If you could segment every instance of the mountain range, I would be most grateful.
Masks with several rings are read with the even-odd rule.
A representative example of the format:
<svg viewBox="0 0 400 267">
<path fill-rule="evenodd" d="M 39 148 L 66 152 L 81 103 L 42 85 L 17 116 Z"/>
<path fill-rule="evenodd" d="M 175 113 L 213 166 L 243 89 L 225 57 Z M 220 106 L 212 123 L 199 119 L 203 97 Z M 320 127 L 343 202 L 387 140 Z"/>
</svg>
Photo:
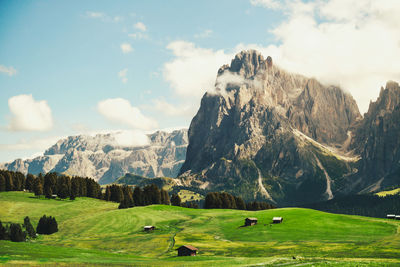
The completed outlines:
<svg viewBox="0 0 400 267">
<path fill-rule="evenodd" d="M 192 120 L 188 131 L 181 130 L 170 133 L 160 132 L 149 135 L 149 145 L 140 147 L 122 147 L 115 144 L 114 134 L 90 136 L 73 136 L 59 141 L 45 152 L 43 156 L 27 160 L 17 160 L 2 165 L 6 169 L 34 173 L 54 171 L 75 175 L 93 177 L 103 184 L 112 182 L 130 172 L 138 176 L 125 176 L 129 181 L 144 184 L 143 179 L 164 176 L 173 177 L 173 184 L 210 191 L 225 191 L 241 196 L 246 200 L 266 200 L 281 206 L 296 205 L 328 200 L 342 195 L 373 192 L 386 188 L 400 185 L 400 88 L 398 83 L 389 80 L 375 102 L 371 102 L 367 113 L 361 116 L 356 102 L 350 94 L 338 86 L 324 84 L 316 79 L 288 72 L 276 65 L 270 57 L 265 58 L 255 50 L 239 52 L 229 65 L 222 66 L 218 71 L 214 90 L 204 94 L 199 110 Z"/>
<path fill-rule="evenodd" d="M 56 172 L 85 177 L 90 177 L 102 184 L 114 182 L 118 178 L 128 173 L 133 173 L 151 178 L 161 176 L 176 177 L 185 159 L 188 139 L 186 129 L 172 131 L 171 133 L 160 131 L 147 135 L 149 143 L 143 146 L 126 146 L 120 145 L 117 141 L 119 132 L 106 134 L 98 134 L 94 136 L 85 135 L 71 136 L 60 140 L 45 151 L 43 156 L 41 156 L 26 160 L 18 159 L 8 163 L 3 163 L 0 168 L 34 174 L 52 172 Z"/>
</svg>

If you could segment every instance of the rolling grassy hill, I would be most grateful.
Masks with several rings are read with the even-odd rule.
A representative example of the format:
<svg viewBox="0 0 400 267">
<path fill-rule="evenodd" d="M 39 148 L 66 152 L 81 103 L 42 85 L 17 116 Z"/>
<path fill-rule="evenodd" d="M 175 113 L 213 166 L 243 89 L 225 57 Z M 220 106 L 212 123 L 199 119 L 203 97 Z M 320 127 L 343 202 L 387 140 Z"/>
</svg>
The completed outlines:
<svg viewBox="0 0 400 267">
<path fill-rule="evenodd" d="M 323 265 L 327 263 L 338 266 L 382 265 L 400 265 L 400 221 L 333 214 L 307 209 L 289 208 L 262 211 L 214 210 L 201 210 L 159 205 L 118 210 L 118 204 L 87 198 L 79 198 L 75 201 L 38 199 L 29 193 L 17 192 L 1 192 L 0 197 L 0 220 L 4 222 L 23 222 L 24 216 L 28 215 L 35 226 L 42 214 L 55 216 L 59 224 L 59 232 L 49 236 L 41 236 L 35 240 L 22 243 L 15 243 L 8 241 L 0 241 L 0 263 L 29 264 L 47 263 L 97 265 L 101 264 L 138 265 L 220 266 L 270 264 L 309 264 Z M 184 244 L 190 244 L 200 249 L 197 257 L 177 257 L 175 249 Z M 248 216 L 257 217 L 260 223 L 251 227 L 241 227 Z M 284 216 L 283 224 L 270 225 L 273 216 Z M 151 233 L 142 232 L 143 225 L 155 225 L 158 229 Z"/>
</svg>

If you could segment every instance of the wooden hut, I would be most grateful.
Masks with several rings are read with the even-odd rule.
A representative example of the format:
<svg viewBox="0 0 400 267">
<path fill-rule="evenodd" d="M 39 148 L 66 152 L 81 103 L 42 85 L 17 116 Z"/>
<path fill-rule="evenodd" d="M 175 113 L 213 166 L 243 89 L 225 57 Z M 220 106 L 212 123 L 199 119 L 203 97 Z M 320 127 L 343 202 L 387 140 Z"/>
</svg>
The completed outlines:
<svg viewBox="0 0 400 267">
<path fill-rule="evenodd" d="M 395 218 L 396 220 L 400 220 L 400 215 L 396 215 Z"/>
<path fill-rule="evenodd" d="M 155 230 L 155 226 L 144 226 L 144 231 L 149 232 Z"/>
<path fill-rule="evenodd" d="M 273 217 L 273 218 L 272 222 L 275 224 L 284 222 L 283 221 L 283 218 L 281 217 Z"/>
<path fill-rule="evenodd" d="M 394 214 L 387 214 L 387 219 L 395 219 L 396 215 Z"/>
<path fill-rule="evenodd" d="M 245 226 L 251 226 L 257 224 L 258 219 L 256 218 L 251 218 L 249 217 L 245 219 Z"/>
<path fill-rule="evenodd" d="M 188 245 L 183 245 L 177 249 L 178 253 L 178 256 L 196 256 L 198 249 L 192 246 Z"/>
</svg>

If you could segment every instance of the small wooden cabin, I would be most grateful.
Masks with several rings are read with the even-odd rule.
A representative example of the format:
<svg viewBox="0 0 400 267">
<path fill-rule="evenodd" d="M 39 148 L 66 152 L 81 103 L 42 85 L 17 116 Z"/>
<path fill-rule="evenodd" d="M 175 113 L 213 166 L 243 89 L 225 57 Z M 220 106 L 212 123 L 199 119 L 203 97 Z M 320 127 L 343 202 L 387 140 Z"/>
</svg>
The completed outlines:
<svg viewBox="0 0 400 267">
<path fill-rule="evenodd" d="M 249 217 L 245 219 L 245 226 L 251 226 L 257 224 L 258 219 L 256 218 L 251 218 Z"/>
<path fill-rule="evenodd" d="M 155 230 L 155 226 L 144 226 L 144 231 L 149 232 Z"/>
<path fill-rule="evenodd" d="M 400 220 L 400 215 L 396 215 L 395 218 L 396 220 Z"/>
<path fill-rule="evenodd" d="M 281 217 L 273 217 L 273 220 L 272 220 L 274 224 L 278 223 L 282 223 L 283 222 L 283 218 Z"/>
<path fill-rule="evenodd" d="M 198 249 L 192 246 L 188 245 L 183 245 L 177 249 L 178 251 L 178 256 L 196 256 Z"/>
<path fill-rule="evenodd" d="M 396 215 L 394 214 L 387 214 L 387 219 L 395 219 Z"/>
</svg>

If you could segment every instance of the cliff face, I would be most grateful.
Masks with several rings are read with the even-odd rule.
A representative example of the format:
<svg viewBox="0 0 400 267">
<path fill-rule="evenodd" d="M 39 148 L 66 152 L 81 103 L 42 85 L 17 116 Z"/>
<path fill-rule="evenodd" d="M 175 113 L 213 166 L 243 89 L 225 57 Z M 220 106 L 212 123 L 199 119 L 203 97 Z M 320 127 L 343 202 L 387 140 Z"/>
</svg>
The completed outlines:
<svg viewBox="0 0 400 267">
<path fill-rule="evenodd" d="M 97 180 L 101 183 L 109 183 L 114 181 L 127 173 L 133 173 L 151 178 L 161 176 L 176 177 L 176 176 L 186 157 L 187 137 L 187 130 L 178 130 L 171 133 L 159 131 L 149 135 L 149 145 L 138 147 L 129 147 L 118 145 L 115 138 L 115 134 L 99 134 L 95 136 L 86 136 L 82 135 L 69 137 L 61 140 L 45 151 L 44 155 L 33 159 L 24 160 L 18 159 L 10 163 L 3 164 L 4 168 L 25 173 L 29 172 L 33 174 L 44 173 L 54 171 L 71 175 L 77 175 L 85 177 L 91 177 Z"/>
<path fill-rule="evenodd" d="M 382 87 L 378 98 L 375 102 L 371 102 L 368 111 L 365 115 L 363 120 L 358 123 L 355 127 L 356 131 L 355 137 L 352 143 L 352 147 L 360 154 L 361 158 L 359 171 L 361 175 L 353 183 L 349 182 L 353 191 L 372 192 L 389 186 L 400 185 L 400 90 L 399 83 L 388 81 L 385 88 Z"/>
<path fill-rule="evenodd" d="M 274 65 L 270 57 L 265 60 L 257 51 L 245 51 L 235 56 L 230 65 L 222 66 L 218 72 L 215 93 L 206 93 L 203 97 L 199 111 L 193 119 L 188 132 L 189 142 L 186 160 L 180 172 L 183 183 L 210 189 L 220 189 L 238 193 L 248 199 L 258 198 L 271 200 L 281 204 L 302 203 L 332 198 L 336 187 L 334 180 L 353 171 L 352 165 L 356 158 L 341 157 L 336 150 L 329 148 L 331 146 L 340 147 L 348 138 L 348 131 L 351 125 L 361 118 L 354 99 L 337 87 L 323 85 L 316 80 L 289 73 Z M 340 167 L 336 172 L 333 166 Z"/>
</svg>

